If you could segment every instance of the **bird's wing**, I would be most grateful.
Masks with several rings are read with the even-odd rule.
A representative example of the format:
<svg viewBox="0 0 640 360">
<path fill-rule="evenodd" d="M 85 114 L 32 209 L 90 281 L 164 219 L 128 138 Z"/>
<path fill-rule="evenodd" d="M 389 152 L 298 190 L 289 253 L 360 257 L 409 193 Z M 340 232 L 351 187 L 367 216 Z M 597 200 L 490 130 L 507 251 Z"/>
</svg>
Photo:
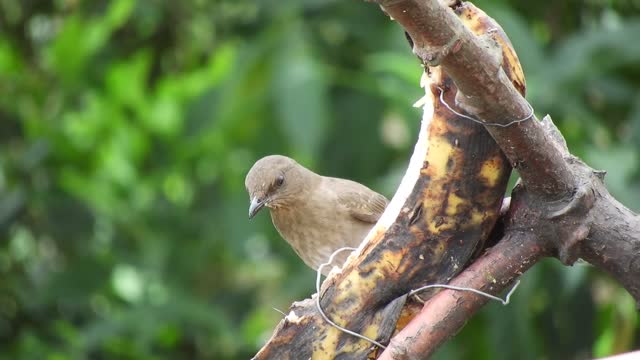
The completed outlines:
<svg viewBox="0 0 640 360">
<path fill-rule="evenodd" d="M 369 223 L 376 223 L 386 208 L 388 201 L 384 196 L 373 191 L 361 184 L 346 180 L 339 188 L 341 189 L 337 195 L 338 202 L 347 209 L 351 216 L 358 220 Z"/>
</svg>

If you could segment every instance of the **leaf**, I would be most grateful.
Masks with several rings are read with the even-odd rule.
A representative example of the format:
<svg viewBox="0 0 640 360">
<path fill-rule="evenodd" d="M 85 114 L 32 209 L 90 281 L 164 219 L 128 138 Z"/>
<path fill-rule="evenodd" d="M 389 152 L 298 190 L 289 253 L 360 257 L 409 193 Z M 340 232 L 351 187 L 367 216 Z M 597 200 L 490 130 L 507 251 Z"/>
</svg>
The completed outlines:
<svg viewBox="0 0 640 360">
<path fill-rule="evenodd" d="M 146 51 L 139 51 L 130 58 L 125 59 L 111 66 L 108 70 L 105 77 L 105 87 L 110 100 L 117 103 L 128 106 L 135 110 L 140 114 L 147 109 L 144 107 L 146 100 L 148 91 L 147 86 L 148 75 L 151 63 L 151 55 Z"/>
<path fill-rule="evenodd" d="M 326 75 L 318 62 L 307 33 L 301 24 L 295 24 L 285 31 L 289 34 L 284 37 L 279 49 L 275 64 L 274 77 L 274 99 L 281 129 L 287 136 L 294 150 L 304 159 L 313 158 L 318 152 L 327 132 L 328 120 L 328 105 Z"/>
<path fill-rule="evenodd" d="M 50 67 L 68 81 L 74 81 L 82 79 L 82 73 L 90 64 L 91 59 L 107 42 L 112 32 L 124 24 L 130 15 L 135 4 L 134 0 L 117 0 L 110 3 L 106 16 L 88 19 L 84 19 L 79 13 L 65 18 L 62 28 L 53 42 L 45 51 L 45 58 Z"/>
<path fill-rule="evenodd" d="M 368 56 L 366 59 L 367 68 L 371 71 L 389 73 L 402 79 L 417 88 L 422 74 L 418 65 L 419 63 L 414 56 L 409 55 L 409 52 L 400 54 L 396 52 L 379 52 Z"/>
</svg>

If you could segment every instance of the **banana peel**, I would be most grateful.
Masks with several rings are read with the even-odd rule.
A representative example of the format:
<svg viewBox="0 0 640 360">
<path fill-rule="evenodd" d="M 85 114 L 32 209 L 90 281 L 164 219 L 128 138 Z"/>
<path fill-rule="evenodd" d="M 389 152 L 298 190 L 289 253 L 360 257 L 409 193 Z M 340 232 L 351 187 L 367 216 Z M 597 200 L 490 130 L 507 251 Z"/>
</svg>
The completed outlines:
<svg viewBox="0 0 640 360">
<path fill-rule="evenodd" d="M 374 359 L 379 348 L 369 341 L 349 334 L 327 323 L 320 315 L 316 306 L 317 299 L 327 316 L 338 325 L 384 345 L 422 308 L 419 299 L 406 297 L 408 292 L 426 284 L 446 283 L 463 269 L 488 236 L 496 222 L 511 170 L 509 163 L 497 145 L 481 124 L 455 114 L 464 112 L 455 106 L 456 85 L 439 66 L 426 69 L 421 83 L 427 95 L 418 103 L 424 111 L 420 134 L 407 171 L 398 190 L 382 217 L 357 251 L 352 254 L 342 270 L 332 272 L 314 297 L 292 305 L 289 314 L 280 322 L 271 339 L 253 359 Z M 507 36 L 496 22 L 471 3 L 455 3 L 452 8 L 468 29 L 502 47 L 502 69 L 524 96 L 525 78 L 517 56 Z M 432 293 L 419 294 L 422 300 L 428 299 Z"/>
</svg>

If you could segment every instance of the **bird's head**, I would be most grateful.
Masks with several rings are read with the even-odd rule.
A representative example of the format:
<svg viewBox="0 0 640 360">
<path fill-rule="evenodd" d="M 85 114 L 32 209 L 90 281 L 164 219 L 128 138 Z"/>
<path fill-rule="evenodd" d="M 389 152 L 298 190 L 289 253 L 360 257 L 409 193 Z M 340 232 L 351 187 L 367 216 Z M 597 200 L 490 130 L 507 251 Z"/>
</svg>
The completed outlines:
<svg viewBox="0 0 640 360">
<path fill-rule="evenodd" d="M 248 173 L 245 180 L 245 185 L 250 197 L 249 219 L 253 218 L 263 207 L 276 208 L 285 206 L 293 200 L 305 187 L 305 178 L 310 172 L 290 158 L 279 155 L 271 155 L 258 160 L 252 167 Z"/>
</svg>

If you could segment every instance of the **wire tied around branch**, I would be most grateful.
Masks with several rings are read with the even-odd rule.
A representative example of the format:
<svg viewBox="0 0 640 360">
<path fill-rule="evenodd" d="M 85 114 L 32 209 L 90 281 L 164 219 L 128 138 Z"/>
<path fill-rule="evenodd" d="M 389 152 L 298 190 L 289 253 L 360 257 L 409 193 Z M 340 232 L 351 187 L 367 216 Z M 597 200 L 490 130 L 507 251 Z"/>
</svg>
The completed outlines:
<svg viewBox="0 0 640 360">
<path fill-rule="evenodd" d="M 500 123 L 486 122 L 464 114 L 458 112 L 449 105 L 444 99 L 444 94 L 445 90 L 441 87 L 437 87 L 440 91 L 439 100 L 448 110 L 452 112 L 456 115 L 463 118 L 467 119 L 482 125 L 488 126 L 492 126 L 505 128 L 524 121 L 528 120 L 533 117 L 534 113 L 533 107 L 528 103 L 527 104 L 529 108 L 529 113 L 526 117 L 519 119 L 514 120 L 509 122 L 505 124 Z"/>
<path fill-rule="evenodd" d="M 343 251 L 355 251 L 357 248 L 349 247 L 343 247 L 334 251 L 329 258 L 327 262 L 323 263 L 318 267 L 316 277 L 316 306 L 319 313 L 327 323 L 341 331 L 366 341 L 382 349 L 386 349 L 386 346 L 375 340 L 363 335 L 345 328 L 332 321 L 326 314 L 322 308 L 320 302 L 320 290 L 322 271 L 325 267 L 333 263 L 335 256 Z M 437 284 L 427 285 L 414 290 L 410 291 L 408 295 L 413 296 L 422 291 L 431 288 L 442 288 L 459 291 L 468 291 L 488 298 L 500 302 L 504 305 L 508 305 L 512 294 L 513 294 L 520 283 L 518 279 L 515 284 L 508 293 L 504 299 L 495 296 L 476 289 L 443 284 Z"/>
</svg>

